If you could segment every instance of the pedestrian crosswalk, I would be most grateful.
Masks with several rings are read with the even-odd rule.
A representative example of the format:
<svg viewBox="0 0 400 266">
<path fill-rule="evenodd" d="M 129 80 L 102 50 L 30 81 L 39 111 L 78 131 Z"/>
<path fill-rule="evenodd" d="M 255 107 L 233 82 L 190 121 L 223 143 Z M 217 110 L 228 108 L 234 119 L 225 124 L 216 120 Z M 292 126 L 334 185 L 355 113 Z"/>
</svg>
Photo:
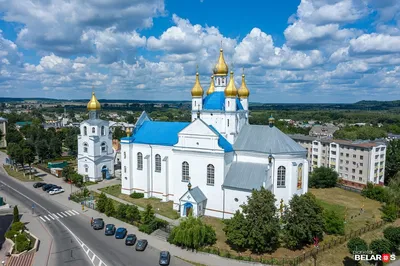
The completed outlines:
<svg viewBox="0 0 400 266">
<path fill-rule="evenodd" d="M 45 215 L 43 215 L 39 216 L 42 222 L 46 223 L 47 222 L 51 222 L 60 219 L 65 218 L 76 215 L 80 215 L 78 214 L 80 213 L 74 210 L 68 210 L 64 211 L 56 213 L 52 213 Z"/>
</svg>

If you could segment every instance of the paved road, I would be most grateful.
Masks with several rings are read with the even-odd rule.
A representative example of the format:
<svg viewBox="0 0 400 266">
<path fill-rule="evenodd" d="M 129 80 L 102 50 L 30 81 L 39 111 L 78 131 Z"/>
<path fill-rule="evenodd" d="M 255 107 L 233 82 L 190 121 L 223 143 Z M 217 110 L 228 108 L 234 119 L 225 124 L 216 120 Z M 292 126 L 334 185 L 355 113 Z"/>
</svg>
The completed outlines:
<svg viewBox="0 0 400 266">
<path fill-rule="evenodd" d="M 57 261 L 49 265 L 70 265 L 85 266 L 89 265 L 102 266 L 143 266 L 158 265 L 158 259 L 159 251 L 149 247 L 143 252 L 136 252 L 133 247 L 126 247 L 123 240 L 117 240 L 113 237 L 106 237 L 102 231 L 95 231 L 91 229 L 89 220 L 85 216 L 79 215 L 73 215 L 73 211 L 69 210 L 55 202 L 51 200 L 51 196 L 39 189 L 35 191 L 26 187 L 26 184 L 22 184 L 7 176 L 0 172 L 0 181 L 5 187 L 9 186 L 11 190 L 14 189 L 13 194 L 18 194 L 19 199 L 29 205 L 35 204 L 35 211 L 44 225 L 50 229 L 50 233 L 54 235 L 56 249 L 57 251 Z M 173 257 L 170 265 L 175 266 L 184 266 L 191 265 Z M 83 247 L 88 257 L 92 259 L 92 263 L 82 256 L 82 252 L 78 249 L 79 245 Z"/>
</svg>

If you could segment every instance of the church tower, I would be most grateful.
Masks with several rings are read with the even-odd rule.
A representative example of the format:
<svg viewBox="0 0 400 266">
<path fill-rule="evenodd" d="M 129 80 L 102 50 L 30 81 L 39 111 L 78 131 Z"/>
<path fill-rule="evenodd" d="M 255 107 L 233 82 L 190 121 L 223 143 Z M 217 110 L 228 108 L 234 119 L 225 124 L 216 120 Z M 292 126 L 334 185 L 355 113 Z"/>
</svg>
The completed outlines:
<svg viewBox="0 0 400 266">
<path fill-rule="evenodd" d="M 195 83 L 191 91 L 192 99 L 192 121 L 194 121 L 197 117 L 198 114 L 197 113 L 202 111 L 203 103 L 203 97 L 204 91 L 202 87 L 201 86 L 199 79 L 199 74 L 197 70 L 196 74 L 196 78 Z"/>
<path fill-rule="evenodd" d="M 242 105 L 244 110 L 246 111 L 246 119 L 248 123 L 248 121 L 249 106 L 248 99 L 250 93 L 249 89 L 248 89 L 245 81 L 244 68 L 243 71 L 242 78 L 242 82 L 241 86 L 238 90 L 238 96 Z"/>
<path fill-rule="evenodd" d="M 234 80 L 234 74 L 232 70 L 230 73 L 230 78 L 229 82 L 224 91 L 225 97 L 225 106 L 226 126 L 226 130 L 227 140 L 232 143 L 233 143 L 235 139 L 238 132 L 237 123 L 237 101 L 236 103 L 237 97 L 237 93 L 238 93 Z"/>
<path fill-rule="evenodd" d="M 112 142 L 112 134 L 109 128 L 109 122 L 100 119 L 101 104 L 97 99 L 94 92 L 92 92 L 92 96 L 87 105 L 87 109 L 89 113 L 89 119 L 84 121 L 80 125 L 80 135 L 78 135 L 78 173 L 84 176 L 85 181 L 100 181 L 104 179 L 109 179 L 114 173 L 114 166 Z"/>
<path fill-rule="evenodd" d="M 223 51 L 221 47 L 218 60 L 213 70 L 214 74 L 214 77 L 215 91 L 222 91 L 222 93 L 227 85 L 228 66 L 225 61 Z"/>
</svg>

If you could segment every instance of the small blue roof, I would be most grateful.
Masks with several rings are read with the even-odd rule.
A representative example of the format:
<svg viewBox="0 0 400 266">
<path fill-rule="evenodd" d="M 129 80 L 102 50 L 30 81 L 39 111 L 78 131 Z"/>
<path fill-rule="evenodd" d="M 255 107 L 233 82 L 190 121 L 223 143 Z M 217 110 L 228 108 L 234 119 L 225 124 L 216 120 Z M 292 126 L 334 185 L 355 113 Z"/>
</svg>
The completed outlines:
<svg viewBox="0 0 400 266">
<path fill-rule="evenodd" d="M 214 92 L 204 98 L 203 103 L 203 109 L 206 110 L 225 110 L 225 96 L 224 92 L 218 91 L 216 92 Z M 241 104 L 239 99 L 236 99 L 237 106 L 237 110 L 244 110 L 242 104 Z"/>
<path fill-rule="evenodd" d="M 135 143 L 156 145 L 171 146 L 175 145 L 178 141 L 178 133 L 183 129 L 191 123 L 187 122 L 171 122 L 149 121 L 145 121 L 137 130 L 134 136 L 130 137 L 122 138 L 122 140 L 126 140 L 130 143 Z"/>
<path fill-rule="evenodd" d="M 224 149 L 225 152 L 229 152 L 233 151 L 233 146 L 211 125 L 208 126 L 219 136 L 218 143 L 218 145 L 223 149 Z"/>
</svg>

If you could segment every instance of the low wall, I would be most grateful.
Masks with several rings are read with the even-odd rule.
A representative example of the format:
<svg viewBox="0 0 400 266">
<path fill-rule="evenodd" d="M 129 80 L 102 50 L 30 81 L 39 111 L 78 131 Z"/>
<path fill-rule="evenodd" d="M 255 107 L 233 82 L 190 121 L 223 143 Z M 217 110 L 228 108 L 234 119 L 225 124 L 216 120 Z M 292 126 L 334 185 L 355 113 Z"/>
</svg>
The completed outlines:
<svg viewBox="0 0 400 266">
<path fill-rule="evenodd" d="M 27 250 L 17 254 L 13 254 L 15 243 L 11 239 L 7 238 L 5 239 L 11 243 L 11 246 L 8 252 L 6 252 L 6 253 L 16 257 L 20 256 L 26 253 L 31 251 L 35 251 L 35 253 L 38 249 L 40 241 L 38 238 L 27 230 L 23 231 L 27 233 L 33 238 L 35 242 L 35 243 L 33 247 L 29 250 Z"/>
</svg>

